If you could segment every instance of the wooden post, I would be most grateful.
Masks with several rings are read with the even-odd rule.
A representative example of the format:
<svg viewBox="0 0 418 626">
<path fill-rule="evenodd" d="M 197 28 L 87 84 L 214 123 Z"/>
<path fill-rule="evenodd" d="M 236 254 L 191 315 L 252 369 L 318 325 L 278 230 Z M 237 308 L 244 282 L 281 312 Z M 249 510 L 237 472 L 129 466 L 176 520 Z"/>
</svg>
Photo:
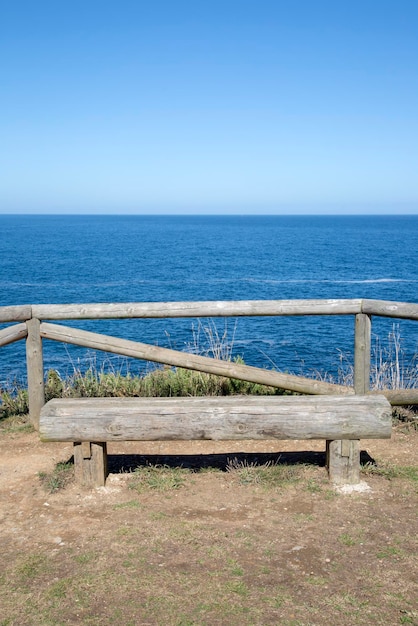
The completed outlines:
<svg viewBox="0 0 418 626">
<path fill-rule="evenodd" d="M 359 440 L 335 440 L 333 441 L 327 441 L 327 446 L 326 451 L 328 471 L 330 480 L 336 485 L 349 484 L 355 484 L 359 483 L 360 456 L 360 451 Z"/>
<path fill-rule="evenodd" d="M 360 450 L 359 439 L 353 440 L 339 440 L 326 442 L 326 462 L 329 474 L 330 480 L 336 484 L 356 484 L 360 482 Z M 370 388 L 371 331 L 371 315 L 360 313 L 355 315 L 355 336 L 354 359 L 354 393 L 363 395 L 368 393 Z"/>
<path fill-rule="evenodd" d="M 74 442 L 74 464 L 76 481 L 86 487 L 99 487 L 105 485 L 107 474 L 107 445 L 105 442 L 101 443 L 85 442 Z"/>
<path fill-rule="evenodd" d="M 41 409 L 45 403 L 43 361 L 42 340 L 40 334 L 40 321 L 36 318 L 32 318 L 26 322 L 28 334 L 26 341 L 27 374 L 28 386 L 29 412 L 30 421 L 37 431 L 39 428 L 39 419 Z"/>
<path fill-rule="evenodd" d="M 370 373 L 371 351 L 371 316 L 364 314 L 357 314 L 355 317 L 355 339 L 354 362 L 354 390 L 356 394 L 367 394 L 370 389 Z"/>
</svg>

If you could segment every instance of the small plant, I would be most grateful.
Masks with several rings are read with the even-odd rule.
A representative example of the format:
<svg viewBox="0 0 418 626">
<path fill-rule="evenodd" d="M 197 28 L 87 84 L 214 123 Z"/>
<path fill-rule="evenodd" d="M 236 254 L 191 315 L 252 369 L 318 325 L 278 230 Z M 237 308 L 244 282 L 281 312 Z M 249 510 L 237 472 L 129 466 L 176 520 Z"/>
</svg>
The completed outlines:
<svg viewBox="0 0 418 626">
<path fill-rule="evenodd" d="M 3 419 L 0 418 L 0 432 L 7 433 L 12 433 L 33 432 L 34 428 L 32 424 L 28 421 L 28 417 L 25 413 L 24 415 L 12 415 Z"/>
<path fill-rule="evenodd" d="M 74 468 L 72 462 L 59 462 L 57 464 L 52 472 L 39 472 L 38 476 L 39 476 L 41 483 L 47 492 L 52 493 L 64 488 L 74 480 Z"/>
<path fill-rule="evenodd" d="M 290 465 L 268 462 L 264 464 L 260 465 L 256 463 L 249 463 L 245 460 L 241 462 L 236 459 L 228 460 L 227 471 L 237 478 L 239 483 L 243 485 L 258 485 L 269 488 L 282 487 L 295 482 L 300 479 L 300 467 Z"/>
<path fill-rule="evenodd" d="M 32 554 L 25 558 L 24 562 L 17 568 L 18 573 L 20 577 L 27 580 L 36 578 L 40 574 L 44 573 L 47 568 L 47 557 L 43 554 Z"/>
<path fill-rule="evenodd" d="M 213 319 L 208 319 L 205 324 L 199 319 L 196 326 L 192 323 L 192 342 L 186 345 L 186 351 L 195 354 L 201 355 L 220 360 L 231 361 L 233 356 L 233 351 L 236 329 L 236 321 L 233 328 L 231 337 L 228 328 L 228 320 L 225 318 L 223 329 L 219 330 L 218 326 Z"/>
<path fill-rule="evenodd" d="M 245 583 L 241 580 L 237 580 L 235 581 L 231 581 L 226 583 L 226 589 L 230 592 L 235 593 L 241 596 L 246 596 L 248 593 L 248 589 Z"/>
<path fill-rule="evenodd" d="M 322 487 L 319 483 L 315 478 L 309 478 L 306 483 L 306 490 L 311 493 L 318 493 L 322 492 Z"/>
<path fill-rule="evenodd" d="M 413 626 L 417 626 L 418 624 L 418 611 L 413 611 L 401 610 L 400 624 L 410 624 Z"/>
<path fill-rule="evenodd" d="M 414 355 L 410 361 L 406 362 L 404 351 L 402 347 L 402 339 L 400 331 L 399 325 L 394 323 L 385 343 L 378 335 L 374 336 L 374 343 L 372 347 L 371 354 L 370 390 L 393 389 L 410 389 L 418 387 L 418 355 Z M 338 383 L 352 387 L 354 383 L 354 367 L 351 359 L 342 353 L 339 354 Z M 324 379 L 330 379 L 326 375 Z"/>
<path fill-rule="evenodd" d="M 97 560 L 97 553 L 93 552 L 87 552 L 74 556 L 74 560 L 78 563 L 84 565 L 93 562 L 96 558 Z"/>
<path fill-rule="evenodd" d="M 64 382 L 61 378 L 60 374 L 56 370 L 50 369 L 47 374 L 45 384 L 45 401 L 49 401 L 50 399 L 62 397 L 64 389 Z"/>
<path fill-rule="evenodd" d="M 129 487 L 139 492 L 149 489 L 149 490 L 168 491 L 178 489 L 184 485 L 186 477 L 189 473 L 189 470 L 177 467 L 171 468 L 165 465 L 145 465 L 147 466 L 135 468 Z"/>
<path fill-rule="evenodd" d="M 403 555 L 403 551 L 393 546 L 388 546 L 383 549 L 376 554 L 377 558 L 380 559 L 388 558 L 393 557 L 402 557 Z"/>
<path fill-rule="evenodd" d="M 356 542 L 348 533 L 344 533 L 338 537 L 339 542 L 346 546 L 352 546 L 356 544 Z"/>
<path fill-rule="evenodd" d="M 27 390 L 21 387 L 16 382 L 7 390 L 0 388 L 0 419 L 6 418 L 14 416 L 26 415 L 29 411 L 28 400 L 28 394 Z"/>
<path fill-rule="evenodd" d="M 418 467 L 414 466 L 401 466 L 388 464 L 382 465 L 376 465 L 372 463 L 367 463 L 362 466 L 361 471 L 367 475 L 375 475 L 383 477 L 389 480 L 396 478 L 404 478 L 415 482 L 418 481 Z"/>
<path fill-rule="evenodd" d="M 228 563 L 229 567 L 229 571 L 232 576 L 243 576 L 244 572 L 243 568 L 234 560 L 229 558 Z"/>
<path fill-rule="evenodd" d="M 132 500 L 130 501 L 124 502 L 114 505 L 113 509 L 115 510 L 126 509 L 134 509 L 139 508 L 141 507 L 141 503 L 137 500 Z"/>
<path fill-rule="evenodd" d="M 393 324 L 392 328 L 388 335 L 387 346 L 383 346 L 380 338 L 376 335 L 372 363 L 372 389 L 379 389 L 390 388 L 395 389 L 412 388 L 416 386 L 418 378 L 418 361 L 416 357 L 409 363 L 405 363 L 404 352 L 402 348 L 402 340 L 399 327 L 399 324 Z"/>
<path fill-rule="evenodd" d="M 401 429 L 407 432 L 411 430 L 418 430 L 418 420 L 417 411 L 418 407 L 411 407 L 400 406 L 392 408 L 392 416 L 396 423 L 397 422 Z"/>
</svg>

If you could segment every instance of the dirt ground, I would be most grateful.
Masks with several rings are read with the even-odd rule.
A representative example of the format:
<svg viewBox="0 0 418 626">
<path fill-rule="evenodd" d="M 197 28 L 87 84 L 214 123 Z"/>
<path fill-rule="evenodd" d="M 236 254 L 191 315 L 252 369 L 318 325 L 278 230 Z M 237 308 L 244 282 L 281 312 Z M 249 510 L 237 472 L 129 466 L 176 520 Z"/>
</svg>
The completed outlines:
<svg viewBox="0 0 418 626">
<path fill-rule="evenodd" d="M 378 625 L 418 624 L 417 535 L 417 501 L 418 431 L 397 427 L 389 441 L 362 441 L 363 460 L 376 467 L 362 476 L 370 490 L 344 496 L 330 487 L 326 474 L 323 442 L 263 442 L 215 443 L 211 442 L 119 444 L 109 446 L 111 473 L 104 488 L 85 491 L 73 482 L 51 494 L 40 481 L 39 472 L 52 472 L 58 462 L 72 459 L 71 444 L 41 444 L 35 432 L 0 432 L 0 626 L 75 624 L 191 626 L 196 625 Z M 133 467 L 148 462 L 192 468 L 179 488 L 137 490 L 130 488 Z M 244 480 L 240 471 L 224 471 L 229 459 L 238 458 L 243 467 L 278 459 L 298 468 L 294 478 L 270 487 Z"/>
</svg>

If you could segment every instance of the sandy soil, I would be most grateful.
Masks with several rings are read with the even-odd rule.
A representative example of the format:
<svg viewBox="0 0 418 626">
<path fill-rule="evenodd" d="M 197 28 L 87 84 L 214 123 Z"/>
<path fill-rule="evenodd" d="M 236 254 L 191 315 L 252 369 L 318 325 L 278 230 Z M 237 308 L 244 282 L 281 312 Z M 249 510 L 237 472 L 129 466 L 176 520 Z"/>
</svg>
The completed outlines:
<svg viewBox="0 0 418 626">
<path fill-rule="evenodd" d="M 57 462 L 71 459 L 71 444 L 42 444 L 35 433 L 0 433 L 1 602 L 0 625 L 53 624 L 265 624 L 417 624 L 417 487 L 413 481 L 376 475 L 363 476 L 371 490 L 350 495 L 338 495 L 330 489 L 324 466 L 323 442 L 263 442 L 215 443 L 211 442 L 119 444 L 109 446 L 111 472 L 106 487 L 87 491 L 72 483 L 55 493 L 47 493 L 39 478 L 39 472 L 52 472 Z M 280 461 L 297 462 L 303 457 L 312 463 L 304 470 L 303 479 L 282 489 L 266 490 L 262 486 L 241 484 L 234 472 L 194 472 L 182 488 L 163 495 L 157 491 L 136 492 L 129 488 L 130 472 L 138 463 L 151 462 L 188 466 L 197 470 L 210 466 L 224 469 L 228 459 L 236 457 L 251 463 L 277 459 L 280 453 Z M 418 432 L 396 429 L 390 441 L 362 441 L 363 459 L 389 466 L 418 466 Z M 125 591 L 122 595 L 100 576 L 100 571 L 113 572 Z M 96 592 L 83 597 L 85 576 L 94 577 Z M 29 564 L 43 558 L 49 561 L 44 571 L 35 568 L 32 576 Z M 70 580 L 62 597 L 55 590 Z"/>
</svg>

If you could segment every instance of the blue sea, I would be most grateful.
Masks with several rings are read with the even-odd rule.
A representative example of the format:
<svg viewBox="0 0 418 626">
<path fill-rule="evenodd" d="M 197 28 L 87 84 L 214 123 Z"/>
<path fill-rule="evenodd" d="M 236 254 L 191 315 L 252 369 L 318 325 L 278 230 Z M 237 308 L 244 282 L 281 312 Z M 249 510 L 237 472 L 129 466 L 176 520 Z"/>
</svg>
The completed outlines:
<svg viewBox="0 0 418 626">
<path fill-rule="evenodd" d="M 154 216 L 0 215 L 0 305 L 56 303 L 213 300 L 370 298 L 418 303 L 418 216 Z M 192 349 L 197 341 L 200 349 L 205 350 L 205 328 L 230 342 L 233 356 L 241 355 L 247 364 L 310 375 L 314 370 L 336 375 L 341 362 L 352 359 L 354 318 L 329 316 L 289 318 L 250 318 L 203 320 L 200 331 L 196 320 L 141 320 L 69 321 L 68 325 L 181 350 Z M 147 365 L 110 355 L 94 354 L 83 349 L 44 341 L 45 369 L 55 368 L 64 376 L 93 364 L 117 370 L 127 368 L 133 373 L 144 371 Z M 373 322 L 374 340 L 384 347 L 394 328 L 402 337 L 403 359 L 409 364 L 418 352 L 418 322 L 398 321 L 376 318 Z M 0 383 L 25 380 L 24 341 L 0 348 Z"/>
</svg>

